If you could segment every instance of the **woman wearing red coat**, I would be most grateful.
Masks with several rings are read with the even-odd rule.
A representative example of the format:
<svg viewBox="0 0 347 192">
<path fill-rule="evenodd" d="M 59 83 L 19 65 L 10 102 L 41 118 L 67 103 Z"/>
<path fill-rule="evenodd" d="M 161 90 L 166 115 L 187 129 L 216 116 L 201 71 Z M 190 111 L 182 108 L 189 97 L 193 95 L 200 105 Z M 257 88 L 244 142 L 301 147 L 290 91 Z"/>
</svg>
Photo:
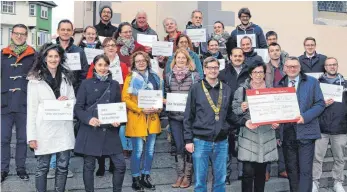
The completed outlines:
<svg viewBox="0 0 347 192">
<path fill-rule="evenodd" d="M 122 91 L 124 81 L 129 72 L 126 64 L 120 61 L 117 51 L 116 40 L 110 37 L 106 37 L 104 41 L 102 47 L 103 45 L 105 55 L 109 58 L 110 62 L 109 70 L 112 72 L 112 79 L 117 81 L 120 85 L 121 91 Z M 132 151 L 132 146 L 130 140 L 126 139 L 125 134 L 125 126 L 121 126 L 119 133 L 124 151 L 123 152 L 125 156 L 129 156 L 131 149 Z M 99 157 L 98 160 L 99 168 L 96 173 L 97 176 L 104 176 L 105 170 L 105 157 Z M 91 64 L 88 71 L 87 78 L 88 79 L 89 79 L 93 78 L 95 70 L 94 67 L 94 63 L 91 63 Z M 112 162 L 110 165 L 109 172 L 113 172 L 114 167 Z"/>
</svg>

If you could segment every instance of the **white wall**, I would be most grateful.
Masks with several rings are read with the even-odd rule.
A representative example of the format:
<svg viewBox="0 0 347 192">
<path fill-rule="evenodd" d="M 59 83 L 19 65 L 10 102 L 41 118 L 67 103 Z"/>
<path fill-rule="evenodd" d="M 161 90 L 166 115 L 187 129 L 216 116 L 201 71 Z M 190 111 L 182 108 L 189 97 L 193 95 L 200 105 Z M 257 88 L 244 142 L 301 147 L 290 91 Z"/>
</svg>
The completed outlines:
<svg viewBox="0 0 347 192">
<path fill-rule="evenodd" d="M 1 24 L 16 25 L 14 24 L 22 23 L 28 26 L 36 26 L 36 17 L 30 17 L 29 14 L 29 3 L 26 1 L 16 1 L 15 6 L 15 14 L 1 14 Z"/>
</svg>

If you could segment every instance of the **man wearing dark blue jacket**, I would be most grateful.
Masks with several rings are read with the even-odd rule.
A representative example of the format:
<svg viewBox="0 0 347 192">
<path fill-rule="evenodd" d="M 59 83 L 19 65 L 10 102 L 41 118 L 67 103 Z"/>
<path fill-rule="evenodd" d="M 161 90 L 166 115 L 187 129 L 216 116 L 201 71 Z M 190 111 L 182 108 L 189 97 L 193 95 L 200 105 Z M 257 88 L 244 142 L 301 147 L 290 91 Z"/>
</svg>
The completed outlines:
<svg viewBox="0 0 347 192">
<path fill-rule="evenodd" d="M 344 172 L 343 172 L 345 164 L 344 155 L 344 150 L 346 146 L 347 142 L 347 93 L 346 89 L 347 87 L 347 83 L 342 75 L 338 73 L 338 63 L 336 58 L 330 57 L 325 60 L 325 67 L 326 73 L 318 79 L 320 83 L 336 85 L 341 86 L 345 90 L 343 93 L 342 103 L 334 100 L 330 98 L 325 98 L 325 102 L 326 106 L 324 111 L 319 118 L 320 127 L 321 133 L 321 139 L 316 140 L 315 145 L 315 152 L 313 164 L 313 188 L 312 192 L 318 192 L 319 186 L 319 180 L 322 173 L 322 166 L 323 162 L 328 146 L 330 140 L 332 155 L 333 153 L 334 163 L 332 171 L 332 176 L 334 180 L 334 188 L 333 186 L 335 192 L 345 192 L 345 191 L 342 185 L 344 181 Z"/>
<path fill-rule="evenodd" d="M 300 64 L 298 58 L 294 57 L 288 57 L 284 66 L 284 70 L 286 74 L 279 82 L 279 87 L 295 87 L 300 111 L 300 115 L 296 118 L 299 120 L 295 123 L 286 123 L 281 125 L 280 134 L 283 145 L 283 151 L 285 159 L 286 168 L 289 180 L 290 188 L 291 192 L 312 192 L 312 170 L 315 144 L 315 140 L 320 138 L 321 136 L 318 118 L 325 108 L 324 98 L 318 81 L 314 78 L 301 73 Z"/>
<path fill-rule="evenodd" d="M 325 71 L 324 67 L 324 63 L 327 57 L 325 55 L 319 54 L 316 51 L 316 40 L 312 37 L 306 37 L 304 41 L 304 46 L 305 50 L 304 54 L 299 57 L 300 62 L 301 66 L 301 71 L 304 73 L 316 73 L 323 72 Z"/>
<path fill-rule="evenodd" d="M 185 147 L 188 152 L 192 153 L 195 179 L 195 192 L 203 192 L 207 191 L 207 180 L 209 159 L 212 161 L 212 165 L 214 177 L 213 186 L 212 185 L 213 191 L 225 192 L 226 165 L 228 154 L 228 134 L 232 123 L 235 121 L 231 106 L 232 99 L 230 87 L 218 80 L 219 68 L 219 61 L 213 57 L 209 57 L 204 60 L 204 67 L 205 79 L 194 84 L 189 91 L 184 118 L 184 139 L 186 144 Z"/>
<path fill-rule="evenodd" d="M 251 15 L 250 10 L 247 8 L 241 8 L 238 13 L 238 18 L 240 19 L 241 23 L 241 24 L 237 26 L 235 30 L 233 30 L 226 44 L 227 49 L 227 53 L 229 53 L 230 54 L 232 49 L 236 47 L 238 47 L 237 37 L 238 35 L 242 35 L 242 36 L 246 34 L 250 35 L 254 35 L 255 39 L 255 44 L 257 45 L 253 48 L 267 48 L 267 44 L 263 31 L 261 27 L 251 22 L 250 23 Z"/>
</svg>

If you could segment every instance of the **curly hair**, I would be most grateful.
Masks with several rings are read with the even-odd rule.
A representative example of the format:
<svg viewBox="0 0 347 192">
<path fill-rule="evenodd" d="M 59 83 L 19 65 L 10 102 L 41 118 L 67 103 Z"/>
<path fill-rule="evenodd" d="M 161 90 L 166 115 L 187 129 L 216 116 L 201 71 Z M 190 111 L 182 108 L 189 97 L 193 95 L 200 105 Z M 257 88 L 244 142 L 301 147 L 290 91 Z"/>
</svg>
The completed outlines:
<svg viewBox="0 0 347 192">
<path fill-rule="evenodd" d="M 136 51 L 138 52 L 133 53 L 130 58 L 131 64 L 131 68 L 132 70 L 136 69 L 135 60 L 136 56 L 141 55 L 145 58 L 147 64 L 147 68 L 151 69 L 151 63 L 149 55 L 145 52 L 141 51 Z"/>
<path fill-rule="evenodd" d="M 61 74 L 64 74 L 67 79 L 69 84 L 71 84 L 74 82 L 74 78 L 72 73 L 65 64 L 66 58 L 65 52 L 63 48 L 60 45 L 51 43 L 45 43 L 41 48 L 39 52 L 35 58 L 33 66 L 29 73 L 29 76 L 33 76 L 38 79 L 48 81 L 48 76 L 49 78 L 50 72 L 47 66 L 46 58 L 50 50 L 55 50 L 59 53 L 60 62 L 57 68 L 57 75 L 56 75 L 59 79 L 61 76 Z"/>
</svg>

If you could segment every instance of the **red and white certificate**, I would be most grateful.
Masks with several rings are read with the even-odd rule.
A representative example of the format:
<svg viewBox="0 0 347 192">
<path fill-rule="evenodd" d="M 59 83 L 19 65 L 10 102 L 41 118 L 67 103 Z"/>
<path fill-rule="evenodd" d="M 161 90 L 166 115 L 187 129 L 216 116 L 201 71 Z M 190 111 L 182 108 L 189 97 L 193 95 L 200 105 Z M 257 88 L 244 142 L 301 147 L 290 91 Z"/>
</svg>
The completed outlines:
<svg viewBox="0 0 347 192">
<path fill-rule="evenodd" d="M 256 125 L 263 125 L 275 123 L 282 123 L 295 122 L 299 121 L 296 119 L 300 114 L 295 88 L 291 87 L 287 87 L 283 88 L 270 88 L 262 89 L 246 90 L 248 104 L 252 123 Z"/>
</svg>

